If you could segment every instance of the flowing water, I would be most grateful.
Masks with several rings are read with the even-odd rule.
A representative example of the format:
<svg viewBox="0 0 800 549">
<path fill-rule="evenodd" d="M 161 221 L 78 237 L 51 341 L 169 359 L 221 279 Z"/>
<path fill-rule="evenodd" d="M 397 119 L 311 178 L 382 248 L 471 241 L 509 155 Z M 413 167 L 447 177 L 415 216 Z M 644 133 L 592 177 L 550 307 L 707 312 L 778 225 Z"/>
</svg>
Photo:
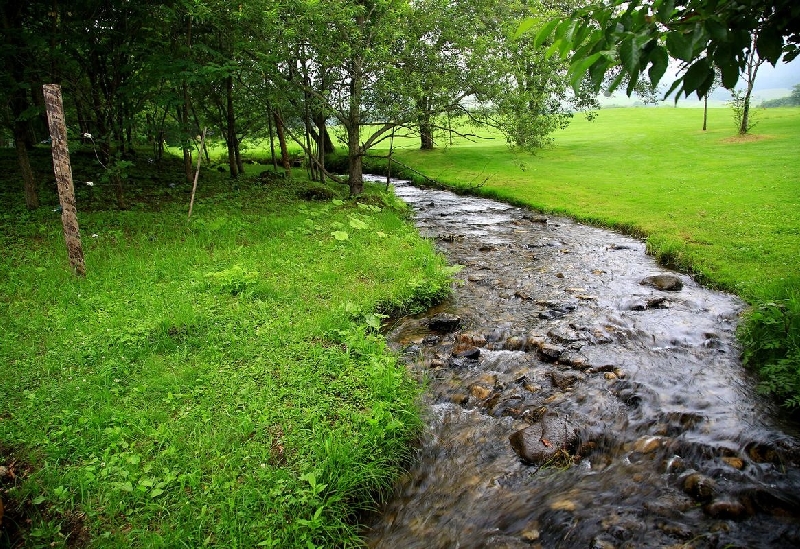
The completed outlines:
<svg viewBox="0 0 800 549">
<path fill-rule="evenodd" d="M 546 217 L 495 201 L 420 189 L 398 181 L 395 192 L 414 207 L 419 230 L 436 241 L 451 262 L 463 265 L 452 298 L 424 316 L 403 318 L 387 334 L 411 370 L 426 382 L 426 429 L 414 464 L 365 535 L 369 548 L 434 548 L 800 547 L 800 455 L 796 428 L 778 421 L 775 410 L 754 392 L 755 381 L 742 369 L 733 330 L 744 304 L 734 296 L 712 291 L 655 264 L 639 240 L 560 218 Z"/>
</svg>

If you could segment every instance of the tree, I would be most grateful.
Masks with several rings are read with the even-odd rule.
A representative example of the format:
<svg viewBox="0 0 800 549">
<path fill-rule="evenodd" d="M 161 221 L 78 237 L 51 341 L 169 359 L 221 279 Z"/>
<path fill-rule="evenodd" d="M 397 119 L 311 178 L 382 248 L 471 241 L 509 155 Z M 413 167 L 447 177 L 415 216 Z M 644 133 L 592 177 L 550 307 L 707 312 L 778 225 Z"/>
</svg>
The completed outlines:
<svg viewBox="0 0 800 549">
<path fill-rule="evenodd" d="M 666 95 L 676 91 L 687 96 L 694 92 L 701 99 L 713 85 L 715 69 L 719 71 L 724 88 L 733 89 L 742 73 L 746 70 L 749 53 L 756 53 L 758 57 L 775 65 L 783 55 L 785 62 L 794 59 L 800 51 L 800 7 L 795 0 L 733 0 L 722 2 L 703 0 L 604 0 L 574 10 L 567 19 L 548 21 L 535 38 L 539 44 L 549 37 L 554 40 L 551 52 L 570 58 L 570 71 L 573 83 L 579 82 L 587 73 L 593 89 L 598 90 L 602 87 L 604 74 L 612 67 L 619 65 L 629 81 L 627 90 L 629 94 L 642 74 L 646 73 L 652 83 L 657 84 L 666 72 L 670 56 L 680 61 L 682 72 Z M 612 90 L 622 82 L 621 78 L 611 83 Z M 527 22 L 526 26 L 532 26 L 537 22 Z"/>
<path fill-rule="evenodd" d="M 734 94 L 734 104 L 739 103 L 741 109 L 734 109 L 736 113 L 736 118 L 739 135 L 746 135 L 752 126 L 750 118 L 750 105 L 752 93 L 758 70 L 764 61 L 759 57 L 756 46 L 758 39 L 758 34 L 753 34 L 751 40 L 751 46 L 746 52 L 745 64 L 743 74 L 745 85 L 745 90 L 743 95 Z"/>
<path fill-rule="evenodd" d="M 4 68 L 0 74 L 0 98 L 5 100 L 1 102 L 9 107 L 3 110 L 2 120 L 4 125 L 11 129 L 24 189 L 25 202 L 28 209 L 36 209 L 39 205 L 37 183 L 28 158 L 28 150 L 34 145 L 33 123 L 39 112 L 36 106 L 36 97 L 42 88 L 32 85 L 39 68 L 34 60 L 44 55 L 45 47 L 39 36 L 35 31 L 36 7 L 17 2 L 9 2 L 0 8 L 0 26 L 3 30 L 0 46 L 0 59 Z"/>
</svg>

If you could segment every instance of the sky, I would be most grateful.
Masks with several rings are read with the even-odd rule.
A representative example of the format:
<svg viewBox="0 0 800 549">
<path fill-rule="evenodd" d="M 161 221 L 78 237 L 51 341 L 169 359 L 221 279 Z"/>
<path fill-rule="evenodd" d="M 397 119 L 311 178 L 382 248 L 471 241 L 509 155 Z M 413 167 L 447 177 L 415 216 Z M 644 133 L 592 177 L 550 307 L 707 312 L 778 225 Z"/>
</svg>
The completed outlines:
<svg viewBox="0 0 800 549">
<path fill-rule="evenodd" d="M 800 56 L 789 63 L 780 62 L 774 67 L 768 63 L 764 63 L 759 69 L 754 86 L 753 97 L 754 103 L 758 104 L 765 100 L 773 99 L 789 95 L 793 86 L 800 83 Z M 626 98 L 624 90 L 615 92 L 610 98 L 599 97 L 602 105 L 633 105 L 639 98 Z M 717 89 L 710 96 L 710 106 L 720 106 L 730 99 L 730 92 L 724 89 Z M 678 103 L 678 107 L 697 107 L 702 106 L 702 102 L 693 95 L 687 98 L 681 98 Z M 662 80 L 661 88 L 666 90 L 677 73 L 677 65 L 672 65 Z M 736 88 L 743 89 L 744 83 L 741 78 Z M 674 103 L 672 97 L 667 101 L 671 107 Z"/>
<path fill-rule="evenodd" d="M 760 67 L 754 88 L 755 91 L 767 89 L 784 88 L 790 89 L 795 85 L 800 83 L 800 56 L 789 63 L 779 62 L 775 68 L 767 62 Z"/>
</svg>

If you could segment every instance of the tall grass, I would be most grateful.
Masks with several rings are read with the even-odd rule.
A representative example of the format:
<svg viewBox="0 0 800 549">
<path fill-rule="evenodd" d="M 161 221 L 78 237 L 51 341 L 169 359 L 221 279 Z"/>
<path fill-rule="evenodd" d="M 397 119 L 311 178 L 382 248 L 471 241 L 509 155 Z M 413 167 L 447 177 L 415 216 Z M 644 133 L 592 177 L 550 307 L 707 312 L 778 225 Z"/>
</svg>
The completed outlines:
<svg viewBox="0 0 800 549">
<path fill-rule="evenodd" d="M 345 547 L 358 545 L 356 514 L 392 483 L 418 431 L 417 388 L 374 330 L 377 311 L 418 309 L 441 297 L 450 285 L 447 270 L 430 243 L 419 238 L 395 198 L 375 190 L 356 202 L 343 197 L 307 202 L 308 183 L 243 181 L 233 190 L 224 177 L 211 184 L 212 171 L 201 178 L 201 194 L 190 221 L 184 185 L 126 211 L 80 211 L 88 276 L 80 280 L 69 273 L 58 214 L 44 208 L 32 214 L 8 205 L 0 221 L 4 253 L 0 259 L 0 316 L 4 325 L 0 347 L 0 465 L 17 463 L 18 480 L 0 495 L 6 503 L 5 533 L 20 525 L 27 547 L 63 546 L 82 541 L 101 547 Z"/>
</svg>

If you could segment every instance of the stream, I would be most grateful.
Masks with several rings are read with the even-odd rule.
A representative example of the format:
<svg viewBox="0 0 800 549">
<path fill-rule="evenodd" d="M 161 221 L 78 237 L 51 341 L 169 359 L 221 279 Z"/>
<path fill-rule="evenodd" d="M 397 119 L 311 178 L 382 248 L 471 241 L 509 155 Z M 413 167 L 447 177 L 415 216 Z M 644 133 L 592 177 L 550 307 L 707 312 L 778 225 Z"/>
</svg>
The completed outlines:
<svg viewBox="0 0 800 549">
<path fill-rule="evenodd" d="M 424 315 L 403 318 L 390 327 L 387 338 L 426 388 L 424 399 L 426 426 L 413 464 L 364 534 L 370 548 L 638 548 L 642 547 L 719 548 L 800 547 L 800 447 L 796 425 L 781 422 L 773 406 L 755 392 L 756 381 L 742 368 L 734 331 L 744 304 L 737 297 L 703 288 L 689 277 L 657 266 L 641 241 L 606 230 L 488 200 L 411 186 L 395 180 L 396 193 L 414 208 L 417 226 L 455 264 L 463 265 L 451 298 Z"/>
</svg>

